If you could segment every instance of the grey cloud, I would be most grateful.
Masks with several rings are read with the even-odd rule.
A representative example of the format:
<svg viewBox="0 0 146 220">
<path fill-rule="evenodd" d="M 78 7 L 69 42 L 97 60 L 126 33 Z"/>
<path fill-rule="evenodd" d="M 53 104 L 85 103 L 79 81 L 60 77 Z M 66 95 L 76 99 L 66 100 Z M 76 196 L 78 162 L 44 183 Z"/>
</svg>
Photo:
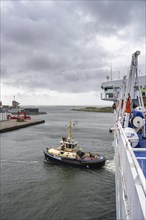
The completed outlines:
<svg viewBox="0 0 146 220">
<path fill-rule="evenodd" d="M 128 1 L 68 1 L 70 2 L 62 1 L 61 2 L 55 1 L 8 1 L 2 8 L 2 36 L 1 40 L 2 44 L 2 68 L 1 72 L 5 83 L 9 84 L 8 78 L 15 85 L 19 85 L 23 88 L 30 89 L 28 88 L 38 89 L 42 88 L 56 90 L 60 92 L 83 92 L 97 89 L 107 74 L 106 72 L 109 67 L 109 57 L 112 56 L 115 58 L 117 54 L 110 55 L 100 44 L 96 39 L 97 36 L 118 36 L 126 41 L 128 36 L 128 40 L 132 43 L 138 39 L 143 40 L 145 36 L 143 30 L 144 24 L 144 15 L 143 2 L 136 1 L 132 2 Z M 130 33 L 126 31 L 124 35 L 120 36 L 119 31 L 132 27 L 134 32 Z"/>
<path fill-rule="evenodd" d="M 82 9 L 84 13 L 84 15 L 88 14 L 92 17 L 94 18 L 93 26 L 92 30 L 95 30 L 95 32 L 100 32 L 98 33 L 103 35 L 103 34 L 107 36 L 107 34 L 111 35 L 115 34 L 119 37 L 121 37 L 118 33 L 120 29 L 122 30 L 129 27 L 134 24 L 136 28 L 135 33 L 136 35 L 140 37 L 140 38 L 144 36 L 145 18 L 145 2 L 143 1 L 113 1 L 107 0 L 109 1 L 81 1 L 80 4 Z M 132 33 L 129 32 L 129 38 Z"/>
</svg>

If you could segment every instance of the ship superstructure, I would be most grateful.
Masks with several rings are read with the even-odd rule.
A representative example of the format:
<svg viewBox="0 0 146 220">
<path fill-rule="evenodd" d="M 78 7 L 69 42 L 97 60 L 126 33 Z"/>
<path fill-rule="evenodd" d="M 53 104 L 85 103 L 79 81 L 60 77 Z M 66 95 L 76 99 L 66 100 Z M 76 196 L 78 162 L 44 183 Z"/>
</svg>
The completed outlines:
<svg viewBox="0 0 146 220">
<path fill-rule="evenodd" d="M 114 102 L 118 100 L 121 88 L 123 81 L 123 79 L 111 80 L 110 81 L 109 77 L 107 81 L 102 83 L 101 87 L 103 91 L 101 94 L 101 99 L 107 101 L 114 101 Z M 140 75 L 142 76 L 138 76 L 138 80 L 140 88 L 141 89 L 144 102 L 145 105 L 146 103 L 146 75 Z M 132 86 L 136 89 L 137 84 L 135 84 Z M 125 78 L 125 82 L 127 82 L 127 76 L 123 77 Z"/>
</svg>

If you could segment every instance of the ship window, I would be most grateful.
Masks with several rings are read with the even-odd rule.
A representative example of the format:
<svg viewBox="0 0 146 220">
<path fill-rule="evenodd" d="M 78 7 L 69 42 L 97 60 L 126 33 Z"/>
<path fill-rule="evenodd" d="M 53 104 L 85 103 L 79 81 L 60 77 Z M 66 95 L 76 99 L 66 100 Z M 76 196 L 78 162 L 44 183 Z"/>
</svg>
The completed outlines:
<svg viewBox="0 0 146 220">
<path fill-rule="evenodd" d="M 66 144 L 66 147 L 69 148 L 70 148 L 70 144 Z"/>
<path fill-rule="evenodd" d="M 66 144 L 66 148 L 70 148 L 68 149 L 74 148 L 74 145 L 72 144 Z"/>
<path fill-rule="evenodd" d="M 113 94 L 108 94 L 110 99 L 111 98 L 113 97 Z"/>
</svg>

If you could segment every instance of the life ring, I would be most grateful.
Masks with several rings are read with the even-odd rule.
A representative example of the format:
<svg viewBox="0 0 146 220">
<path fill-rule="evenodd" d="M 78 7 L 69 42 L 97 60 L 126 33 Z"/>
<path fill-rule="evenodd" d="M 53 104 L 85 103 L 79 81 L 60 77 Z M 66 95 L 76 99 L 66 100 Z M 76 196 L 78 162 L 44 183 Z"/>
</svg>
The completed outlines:
<svg viewBox="0 0 146 220">
<path fill-rule="evenodd" d="M 132 124 L 134 128 L 142 128 L 144 126 L 144 122 L 142 118 L 140 116 L 136 116 L 131 119 L 131 124 Z"/>
<path fill-rule="evenodd" d="M 132 148 L 136 147 L 137 146 L 139 142 L 139 138 L 135 130 L 131 128 L 127 127 L 125 128 L 124 129 L 125 133 L 127 138 L 130 143 Z"/>
</svg>

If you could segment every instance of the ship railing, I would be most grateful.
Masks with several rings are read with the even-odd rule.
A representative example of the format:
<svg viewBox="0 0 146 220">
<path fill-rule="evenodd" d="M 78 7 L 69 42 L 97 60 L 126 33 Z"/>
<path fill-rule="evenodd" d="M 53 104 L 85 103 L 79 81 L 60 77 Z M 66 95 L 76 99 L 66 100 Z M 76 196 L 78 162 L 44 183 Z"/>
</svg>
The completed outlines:
<svg viewBox="0 0 146 220">
<path fill-rule="evenodd" d="M 139 150 L 137 149 L 132 148 L 130 142 L 129 142 L 125 133 L 120 122 L 118 122 L 118 126 L 122 136 L 123 136 L 125 144 L 126 149 L 128 150 L 131 156 L 133 164 L 137 172 L 137 174 L 139 177 L 139 179 L 145 194 L 146 196 L 146 181 L 144 175 L 140 166 L 133 151 Z M 146 148 L 143 148 L 140 150 L 145 151 Z"/>
<path fill-rule="evenodd" d="M 134 153 L 138 153 L 139 152 L 143 154 L 142 156 L 136 156 L 137 160 L 135 161 L 136 165 L 138 163 L 139 165 L 140 162 L 142 170 L 144 171 L 145 167 L 146 158 L 145 154 L 146 156 L 145 151 L 146 153 L 146 148 L 132 148 L 132 149 Z M 145 181 L 145 185 L 146 187 L 146 183 Z M 138 162 L 139 160 L 139 163 Z"/>
<path fill-rule="evenodd" d="M 117 122 L 117 128 L 115 129 L 115 133 L 117 137 L 117 146 L 119 150 L 120 157 L 119 166 L 119 171 L 120 171 L 122 176 L 121 176 L 123 184 L 123 199 L 124 197 L 127 213 L 127 215 L 130 216 L 129 219 L 139 219 L 139 217 L 142 219 L 146 219 L 145 203 L 146 201 L 146 189 L 145 178 L 140 167 L 132 149 L 130 143 L 127 138 L 120 122 Z"/>
</svg>

